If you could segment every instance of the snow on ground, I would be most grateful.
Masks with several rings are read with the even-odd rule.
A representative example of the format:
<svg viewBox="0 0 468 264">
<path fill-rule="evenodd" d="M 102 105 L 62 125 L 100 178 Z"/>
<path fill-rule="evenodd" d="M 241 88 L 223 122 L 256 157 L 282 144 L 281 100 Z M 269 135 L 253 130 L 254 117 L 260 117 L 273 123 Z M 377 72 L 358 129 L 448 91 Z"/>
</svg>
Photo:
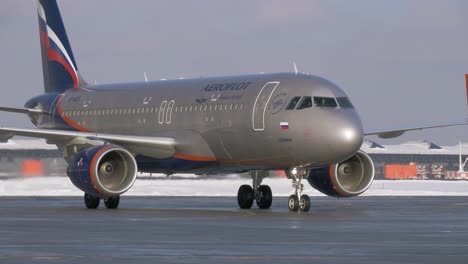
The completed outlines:
<svg viewBox="0 0 468 264">
<path fill-rule="evenodd" d="M 124 195 L 137 196 L 236 196 L 239 186 L 243 184 L 250 184 L 250 180 L 246 178 L 231 176 L 226 179 L 185 179 L 171 180 L 170 178 L 144 179 L 137 180 L 134 186 Z M 364 196 L 468 196 L 468 182 L 428 181 L 390 181 L 380 180 L 374 182 L 370 189 L 362 195 Z M 71 181 L 66 177 L 39 177 L 35 178 L 0 180 L 0 196 L 82 196 L 82 192 L 72 185 Z M 281 178 L 264 179 L 264 184 L 270 185 L 275 196 L 289 196 L 292 192 L 291 181 Z M 304 182 L 305 192 L 312 196 L 322 196 L 324 195 L 315 190 L 306 182 Z"/>
</svg>

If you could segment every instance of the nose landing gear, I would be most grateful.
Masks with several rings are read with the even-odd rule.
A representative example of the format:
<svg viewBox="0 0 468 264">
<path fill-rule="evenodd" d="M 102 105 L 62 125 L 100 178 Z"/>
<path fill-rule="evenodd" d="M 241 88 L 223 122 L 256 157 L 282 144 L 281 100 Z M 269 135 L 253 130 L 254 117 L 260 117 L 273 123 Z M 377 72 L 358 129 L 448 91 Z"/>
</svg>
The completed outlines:
<svg viewBox="0 0 468 264">
<path fill-rule="evenodd" d="M 253 180 L 252 186 L 248 185 L 242 185 L 239 189 L 237 198 L 239 207 L 242 209 L 250 209 L 252 206 L 255 199 L 257 206 L 261 209 L 270 209 L 272 202 L 272 193 L 271 188 L 267 185 L 261 185 L 263 178 L 268 177 L 268 172 L 262 171 L 251 171 L 250 174 Z"/>
<path fill-rule="evenodd" d="M 294 168 L 285 172 L 288 178 L 292 179 L 293 183 L 292 185 L 295 190 L 294 194 L 291 195 L 288 200 L 288 209 L 293 212 L 301 211 L 304 212 L 308 212 L 310 209 L 310 198 L 307 194 L 302 194 L 304 187 L 302 183 L 302 179 L 307 178 L 309 174 L 309 170 L 302 168 Z"/>
</svg>

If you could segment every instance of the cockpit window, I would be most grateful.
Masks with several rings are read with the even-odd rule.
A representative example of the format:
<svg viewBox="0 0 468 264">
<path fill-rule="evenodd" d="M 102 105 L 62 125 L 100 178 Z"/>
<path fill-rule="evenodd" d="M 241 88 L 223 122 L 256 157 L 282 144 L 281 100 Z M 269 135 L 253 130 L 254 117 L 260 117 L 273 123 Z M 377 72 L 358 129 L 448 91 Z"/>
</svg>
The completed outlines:
<svg viewBox="0 0 468 264">
<path fill-rule="evenodd" d="M 290 102 L 286 108 L 286 110 L 291 110 L 295 108 L 299 101 L 301 97 L 297 96 L 298 97 L 294 97 Z"/>
<path fill-rule="evenodd" d="M 323 107 L 336 108 L 337 106 L 336 100 L 332 97 L 314 97 L 314 106 L 319 107 Z"/>
<path fill-rule="evenodd" d="M 301 102 L 297 108 L 297 110 L 299 110 L 307 108 L 311 108 L 312 106 L 312 98 L 310 96 L 307 96 L 303 97 L 303 98 Z"/>
<path fill-rule="evenodd" d="M 353 106 L 349 99 L 346 97 L 338 97 L 336 98 L 338 103 L 341 108 L 353 108 Z"/>
</svg>

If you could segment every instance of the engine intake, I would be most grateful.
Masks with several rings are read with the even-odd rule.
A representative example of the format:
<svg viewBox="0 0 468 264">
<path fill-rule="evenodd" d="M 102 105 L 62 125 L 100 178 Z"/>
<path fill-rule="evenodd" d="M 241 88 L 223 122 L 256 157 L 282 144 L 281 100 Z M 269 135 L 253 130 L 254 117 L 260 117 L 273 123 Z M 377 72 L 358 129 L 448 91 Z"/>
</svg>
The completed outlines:
<svg viewBox="0 0 468 264">
<path fill-rule="evenodd" d="M 311 169 L 310 173 L 308 177 L 308 181 L 313 188 L 329 196 L 338 197 L 347 197 L 358 196 L 367 190 L 373 182 L 375 169 L 372 159 L 364 152 L 359 151 L 354 156 L 343 162 L 325 167 Z"/>
<path fill-rule="evenodd" d="M 114 145 L 101 145 L 82 150 L 73 157 L 67 169 L 67 173 L 73 184 L 86 193 L 97 196 L 105 196 L 110 197 L 122 194 L 129 190 L 135 182 L 137 174 L 137 164 L 132 154 L 125 149 Z"/>
</svg>

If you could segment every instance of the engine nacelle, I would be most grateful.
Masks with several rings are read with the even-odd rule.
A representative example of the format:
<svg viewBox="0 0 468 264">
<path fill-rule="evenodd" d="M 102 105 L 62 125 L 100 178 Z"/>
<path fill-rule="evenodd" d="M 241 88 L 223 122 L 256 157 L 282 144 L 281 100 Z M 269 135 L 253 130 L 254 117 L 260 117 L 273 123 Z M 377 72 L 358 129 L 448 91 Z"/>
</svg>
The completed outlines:
<svg viewBox="0 0 468 264">
<path fill-rule="evenodd" d="M 110 197 L 122 194 L 129 190 L 135 182 L 137 174 L 137 165 L 135 159 L 132 154 L 125 149 L 118 146 L 110 145 L 101 145 L 82 150 L 74 155 L 67 169 L 67 173 L 73 184 L 86 193 L 97 196 L 105 196 Z"/>
<path fill-rule="evenodd" d="M 338 164 L 331 165 L 327 167 L 313 169 L 312 168 L 308 177 L 308 181 L 313 188 L 329 196 L 338 197 L 347 197 L 358 196 L 367 190 L 373 182 L 375 169 L 372 159 L 364 152 L 359 151 L 353 156 L 347 160 Z"/>
</svg>

